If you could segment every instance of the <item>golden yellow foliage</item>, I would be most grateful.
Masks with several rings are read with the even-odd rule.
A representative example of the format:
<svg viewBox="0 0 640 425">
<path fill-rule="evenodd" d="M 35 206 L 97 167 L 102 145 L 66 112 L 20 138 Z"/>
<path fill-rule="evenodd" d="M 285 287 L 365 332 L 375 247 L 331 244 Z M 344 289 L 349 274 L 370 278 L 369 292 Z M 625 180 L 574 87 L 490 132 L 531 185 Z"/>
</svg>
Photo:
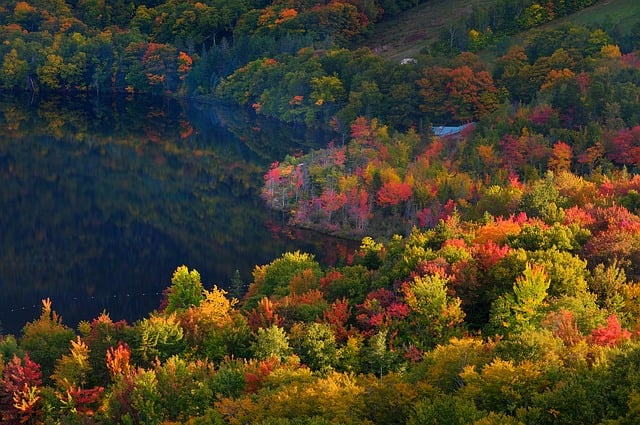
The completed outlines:
<svg viewBox="0 0 640 425">
<path fill-rule="evenodd" d="M 541 87 L 541 90 L 544 90 L 553 86 L 560 81 L 571 78 L 575 77 L 575 73 L 567 68 L 563 68 L 565 69 L 559 70 L 551 69 L 546 77 L 544 82 Z"/>
<path fill-rule="evenodd" d="M 76 339 L 71 341 L 71 346 L 70 353 L 64 355 L 56 361 L 55 370 L 52 377 L 58 388 L 66 390 L 83 385 L 87 374 L 90 370 L 89 357 L 89 348 L 79 336 Z"/>
<path fill-rule="evenodd" d="M 601 48 L 600 53 L 603 58 L 620 58 L 622 55 L 619 46 L 615 45 L 608 44 L 606 45 L 605 45 Z"/>
</svg>

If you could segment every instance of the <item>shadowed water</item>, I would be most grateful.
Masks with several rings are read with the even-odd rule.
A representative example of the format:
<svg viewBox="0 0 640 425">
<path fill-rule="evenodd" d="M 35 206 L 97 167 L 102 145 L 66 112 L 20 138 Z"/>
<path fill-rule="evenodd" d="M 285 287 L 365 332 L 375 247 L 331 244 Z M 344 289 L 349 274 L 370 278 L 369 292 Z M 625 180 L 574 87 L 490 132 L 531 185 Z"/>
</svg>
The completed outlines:
<svg viewBox="0 0 640 425">
<path fill-rule="evenodd" d="M 41 299 L 49 297 L 67 325 L 75 327 L 80 320 L 90 320 L 105 309 L 114 320 L 136 321 L 157 307 L 176 267 L 183 264 L 200 272 L 205 287 L 228 287 L 236 269 L 245 283 L 249 283 L 254 265 L 267 263 L 286 251 L 299 250 L 314 253 L 323 264 L 333 263 L 349 243 L 316 235 L 309 237 L 291 230 L 281 231 L 282 218 L 268 214 L 258 196 L 263 174 L 272 161 L 325 145 L 329 137 L 256 119 L 245 112 L 214 105 L 197 105 L 147 98 L 40 98 L 0 97 L 0 323 L 5 333 L 17 333 L 25 323 L 39 316 Z"/>
</svg>

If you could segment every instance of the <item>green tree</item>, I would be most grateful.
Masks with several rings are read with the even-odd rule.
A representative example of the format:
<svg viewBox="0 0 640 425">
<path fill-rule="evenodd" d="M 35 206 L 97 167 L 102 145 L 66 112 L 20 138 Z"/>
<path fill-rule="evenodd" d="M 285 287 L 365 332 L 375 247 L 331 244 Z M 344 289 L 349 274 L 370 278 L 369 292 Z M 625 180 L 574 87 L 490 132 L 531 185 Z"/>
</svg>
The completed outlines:
<svg viewBox="0 0 640 425">
<path fill-rule="evenodd" d="M 84 49 L 87 55 L 87 74 L 90 80 L 86 82 L 88 88 L 93 88 L 98 93 L 114 88 L 111 80 L 115 71 L 116 53 L 115 41 L 113 35 L 110 31 L 105 31 L 97 35 L 88 39 Z"/>
<path fill-rule="evenodd" d="M 462 389 L 459 394 L 463 397 L 471 398 L 475 403 L 478 409 L 506 414 L 515 414 L 518 409 L 532 405 L 538 396 L 548 390 L 552 382 L 543 364 L 526 361 L 516 364 L 511 361 L 505 361 L 499 358 L 486 365 L 479 372 L 472 366 L 467 367 L 460 375 L 466 385 Z"/>
<path fill-rule="evenodd" d="M 627 281 L 626 272 L 615 262 L 606 266 L 603 264 L 598 264 L 593 270 L 591 275 L 588 279 L 588 285 L 590 290 L 596 294 L 598 306 L 606 309 L 613 313 L 621 310 L 624 305 L 623 293 L 623 289 Z"/>
<path fill-rule="evenodd" d="M 171 280 L 171 285 L 167 291 L 167 301 L 166 312 L 171 313 L 180 310 L 187 309 L 192 306 L 198 306 L 205 298 L 205 293 L 199 272 L 196 269 L 189 271 L 187 266 L 182 265 L 177 268 L 174 273 Z"/>
<path fill-rule="evenodd" d="M 484 413 L 476 407 L 474 402 L 475 401 L 447 394 L 421 400 L 414 405 L 414 412 L 409 418 L 406 425 L 464 425 L 473 423 L 484 416 Z"/>
<path fill-rule="evenodd" d="M 564 352 L 563 340 L 558 337 L 553 335 L 551 331 L 535 329 L 524 331 L 518 334 L 512 334 L 506 339 L 500 340 L 496 345 L 494 353 L 498 357 L 504 360 L 509 360 L 518 363 L 526 360 L 533 362 L 555 362 Z"/>
<path fill-rule="evenodd" d="M 467 366 L 472 366 L 476 368 L 482 368 L 485 364 L 489 363 L 494 356 L 494 346 L 489 343 L 483 343 L 481 339 L 472 337 L 458 338 L 453 337 L 445 344 L 438 345 L 433 349 L 424 353 L 422 362 L 410 372 L 409 381 L 423 381 L 431 383 L 438 391 L 445 393 L 454 393 L 461 389 L 465 384 L 460 375 Z"/>
<path fill-rule="evenodd" d="M 310 97 L 315 106 L 323 111 L 324 117 L 324 121 L 328 122 L 331 115 L 335 113 L 340 104 L 346 100 L 346 91 L 342 81 L 335 74 L 331 76 L 311 77 L 311 92 Z"/>
<path fill-rule="evenodd" d="M 382 376 L 391 371 L 399 369 L 400 365 L 399 361 L 400 357 L 399 353 L 390 349 L 388 345 L 389 330 L 383 329 L 368 339 L 366 346 L 361 349 L 361 362 L 362 372 Z"/>
<path fill-rule="evenodd" d="M 229 294 L 233 297 L 239 300 L 241 299 L 245 292 L 245 284 L 240 275 L 239 269 L 238 271 L 237 268 L 230 282 L 230 287 Z"/>
<path fill-rule="evenodd" d="M 366 417 L 375 424 L 401 425 L 407 424 L 407 420 L 414 411 L 416 401 L 426 393 L 433 392 L 429 385 L 417 384 L 411 382 L 407 382 L 403 372 L 391 372 L 381 377 L 377 377 L 372 375 L 360 375 L 359 380 L 364 388 L 366 388 L 366 397 L 364 397 Z"/>
<path fill-rule="evenodd" d="M 246 384 L 244 369 L 244 364 L 243 360 L 236 358 L 226 357 L 220 364 L 216 372 L 211 380 L 211 389 L 220 397 L 224 397 L 239 398 Z"/>
<path fill-rule="evenodd" d="M 553 248 L 545 250 L 533 252 L 527 256 L 536 264 L 543 267 L 548 274 L 550 285 L 548 289 L 548 296 L 558 298 L 563 296 L 578 297 L 585 294 L 588 290 L 587 279 L 589 273 L 587 269 L 587 262 L 576 255 L 568 252 Z"/>
<path fill-rule="evenodd" d="M 489 412 L 488 415 L 474 422 L 473 425 L 526 425 L 517 418 L 503 413 Z"/>
<path fill-rule="evenodd" d="M 79 387 L 84 387 L 87 382 L 87 376 L 90 370 L 89 355 L 89 349 L 82 339 L 78 336 L 76 340 L 71 342 L 70 354 L 65 354 L 56 360 L 55 370 L 52 378 L 55 382 L 58 388 L 65 391 Z"/>
<path fill-rule="evenodd" d="M 267 359 L 273 356 L 281 360 L 287 358 L 293 351 L 290 346 L 289 342 L 289 338 L 284 329 L 275 325 L 273 325 L 267 328 L 259 328 L 257 332 L 256 339 L 252 347 L 252 351 L 255 358 L 262 359 Z"/>
<path fill-rule="evenodd" d="M 0 359 L 5 360 L 13 358 L 14 355 L 18 355 L 20 358 L 24 358 L 24 352 L 20 350 L 18 346 L 18 342 L 14 335 L 2 335 L 0 338 Z M 2 373 L 1 366 L 0 367 L 0 377 Z M 0 361 L 0 365 L 3 363 Z"/>
<path fill-rule="evenodd" d="M 255 307 L 260 299 L 266 296 L 284 297 L 290 293 L 290 285 L 293 279 L 297 276 L 303 276 L 306 271 L 306 276 L 313 281 L 307 283 L 308 289 L 313 289 L 317 287 L 322 272 L 319 263 L 315 260 L 313 255 L 297 251 L 284 253 L 281 257 L 264 266 L 256 266 L 253 272 L 253 281 L 250 285 L 246 300 L 244 306 L 245 309 Z"/>
<path fill-rule="evenodd" d="M 133 412 L 135 412 L 134 423 L 147 424 L 160 424 L 166 415 L 156 373 L 152 370 L 141 370 L 133 377 L 133 388 L 130 394 L 130 400 Z"/>
<path fill-rule="evenodd" d="M 507 53 L 496 60 L 496 68 L 494 72 L 494 77 L 499 87 L 503 87 L 507 89 L 513 98 L 525 101 L 530 100 L 534 93 L 530 88 L 528 81 L 526 79 L 526 71 L 530 66 L 528 63 L 528 58 L 522 46 L 513 46 Z"/>
<path fill-rule="evenodd" d="M 318 371 L 322 373 L 326 373 L 337 367 L 339 362 L 339 351 L 336 343 L 335 336 L 329 325 L 322 323 L 313 322 L 306 325 L 300 332 L 301 335 L 297 335 L 293 342 L 297 353 L 300 357 L 301 361 L 314 371 Z"/>
<path fill-rule="evenodd" d="M 16 49 L 12 48 L 9 52 L 4 55 L 3 61 L 0 70 L 0 83 L 3 88 L 8 89 L 22 88 L 26 86 L 27 81 L 28 65 L 27 61 L 23 60 L 20 58 Z"/>
<path fill-rule="evenodd" d="M 157 358 L 162 362 L 172 356 L 180 353 L 185 349 L 184 332 L 174 313 L 168 315 L 161 315 L 153 314 L 137 323 L 134 327 L 134 331 L 136 336 L 137 349 L 136 351 L 144 362 L 150 363 Z"/>
<path fill-rule="evenodd" d="M 64 63 L 64 60 L 61 56 L 51 53 L 45 56 L 45 62 L 37 68 L 37 75 L 40 82 L 46 88 L 55 90 L 62 88 L 61 74 Z"/>
<path fill-rule="evenodd" d="M 415 339 L 416 345 L 422 349 L 427 349 L 440 342 L 445 342 L 452 336 L 459 332 L 459 326 L 463 323 L 464 313 L 460 306 L 461 302 L 459 298 L 448 296 L 447 279 L 438 275 L 426 275 L 424 276 L 416 276 L 411 283 L 405 284 L 403 288 L 406 303 L 410 309 L 408 320 L 412 329 L 411 337 Z"/>
<path fill-rule="evenodd" d="M 513 286 L 513 291 L 500 296 L 492 305 L 490 321 L 491 328 L 498 333 L 516 333 L 533 328 L 538 325 L 542 318 L 544 303 L 550 283 L 547 272 L 544 267 L 527 263 L 524 272 L 516 280 Z"/>
<path fill-rule="evenodd" d="M 312 89 L 311 96 L 316 105 L 320 106 L 326 103 L 336 103 L 344 100 L 345 90 L 342 82 L 335 74 L 331 76 L 311 77 L 311 87 Z"/>
<path fill-rule="evenodd" d="M 20 348 L 29 353 L 32 360 L 41 366 L 42 373 L 45 380 L 53 373 L 56 360 L 64 354 L 68 353 L 71 346 L 71 342 L 77 337 L 74 331 L 62 323 L 62 318 L 53 310 L 49 299 L 42 300 L 43 308 L 40 316 L 37 320 L 28 323 L 24 326 L 20 340 Z"/>
<path fill-rule="evenodd" d="M 532 184 L 529 190 L 525 194 L 522 199 L 521 207 L 530 217 L 539 217 L 547 222 L 552 223 L 556 221 L 561 221 L 561 208 L 566 205 L 567 199 L 560 194 L 559 190 L 555 187 L 554 180 L 554 172 L 548 171 L 543 179 L 538 180 Z"/>
<path fill-rule="evenodd" d="M 212 405 L 215 397 L 210 384 L 215 371 L 211 363 L 201 361 L 191 362 L 177 356 L 171 356 L 164 364 L 157 364 L 154 370 L 158 383 L 158 390 L 161 396 L 162 404 L 166 413 L 165 419 L 185 423 L 191 418 L 204 414 L 208 405 Z"/>
<path fill-rule="evenodd" d="M 146 74 L 142 62 L 142 57 L 147 47 L 147 43 L 140 41 L 131 41 L 126 47 L 122 54 L 122 62 L 121 69 L 124 76 L 127 91 L 134 91 L 143 93 L 148 91 L 148 83 Z"/>
</svg>

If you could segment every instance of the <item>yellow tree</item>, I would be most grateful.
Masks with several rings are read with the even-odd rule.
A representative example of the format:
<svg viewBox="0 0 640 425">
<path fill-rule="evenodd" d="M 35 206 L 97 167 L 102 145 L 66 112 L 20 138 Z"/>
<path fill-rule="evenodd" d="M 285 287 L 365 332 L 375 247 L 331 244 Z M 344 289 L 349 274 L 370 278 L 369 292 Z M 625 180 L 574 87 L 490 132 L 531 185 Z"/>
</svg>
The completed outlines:
<svg viewBox="0 0 640 425">
<path fill-rule="evenodd" d="M 21 85 L 25 86 L 27 79 L 28 65 L 25 60 L 20 59 L 17 50 L 14 48 L 5 54 L 0 71 L 0 83 L 2 87 L 7 89 L 20 88 Z"/>
<path fill-rule="evenodd" d="M 71 346 L 70 353 L 64 355 L 56 361 L 55 371 L 52 377 L 56 385 L 56 394 L 61 406 L 60 410 L 66 414 L 66 419 L 71 420 L 82 420 L 79 418 L 93 416 L 95 410 L 95 406 L 100 398 L 104 390 L 104 387 L 85 388 L 87 377 L 91 368 L 89 361 L 89 349 L 82 339 L 78 336 L 76 340 L 71 342 Z"/>
<path fill-rule="evenodd" d="M 70 353 L 62 355 L 56 362 L 54 373 L 52 377 L 58 388 L 65 391 L 75 387 L 84 385 L 86 381 L 87 375 L 90 369 L 89 358 L 89 348 L 79 336 L 76 339 L 71 341 Z"/>
<path fill-rule="evenodd" d="M 36 73 L 41 84 L 50 89 L 60 89 L 62 85 L 61 82 L 61 73 L 64 62 L 62 57 L 53 53 L 49 53 L 45 59 L 45 63 L 37 68 Z"/>
<path fill-rule="evenodd" d="M 234 316 L 234 306 L 238 300 L 227 298 L 227 292 L 214 285 L 211 291 L 204 290 L 204 298 L 197 306 L 193 305 L 187 309 L 178 312 L 178 319 L 185 332 L 186 339 L 196 347 L 213 338 L 223 330 L 229 327 L 233 326 Z"/>
</svg>

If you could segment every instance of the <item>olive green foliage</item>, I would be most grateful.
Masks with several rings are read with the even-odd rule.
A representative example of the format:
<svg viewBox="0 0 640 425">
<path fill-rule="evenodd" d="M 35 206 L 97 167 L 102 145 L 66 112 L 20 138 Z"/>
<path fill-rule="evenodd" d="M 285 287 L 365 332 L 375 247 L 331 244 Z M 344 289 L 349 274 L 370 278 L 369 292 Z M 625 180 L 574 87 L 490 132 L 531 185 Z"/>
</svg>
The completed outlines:
<svg viewBox="0 0 640 425">
<path fill-rule="evenodd" d="M 290 286 L 294 277 L 303 277 L 307 286 L 311 289 L 317 286 L 321 273 L 320 265 L 314 258 L 312 254 L 297 251 L 284 253 L 280 258 L 273 260 L 270 264 L 263 266 L 256 266 L 253 272 L 253 281 L 250 285 L 245 303 L 245 307 L 254 307 L 258 300 L 266 296 L 284 297 L 290 293 Z"/>
<path fill-rule="evenodd" d="M 52 377 L 57 387 L 63 391 L 86 385 L 87 381 L 87 376 L 90 370 L 89 355 L 89 348 L 79 336 L 75 341 L 71 341 L 70 354 L 65 354 L 56 360 L 55 368 Z"/>
<path fill-rule="evenodd" d="M 587 262 L 576 255 L 569 252 L 556 249 L 555 247 L 548 249 L 534 252 L 527 256 L 538 265 L 543 267 L 548 274 L 549 280 L 548 294 L 550 297 L 573 296 L 579 296 L 587 293 L 587 278 L 589 274 L 587 267 Z"/>
<path fill-rule="evenodd" d="M 236 398 L 240 396 L 244 388 L 246 383 L 244 371 L 244 366 L 242 360 L 226 358 L 220 365 L 216 372 L 211 379 L 211 390 L 219 397 L 227 397 Z"/>
<path fill-rule="evenodd" d="M 254 357 L 260 359 L 266 359 L 273 356 L 281 360 L 282 360 L 289 356 L 293 351 L 290 346 L 288 337 L 285 331 L 278 326 L 272 325 L 271 327 L 258 329 L 255 342 L 253 345 L 252 350 Z"/>
<path fill-rule="evenodd" d="M 172 356 L 164 363 L 155 367 L 155 371 L 158 384 L 158 388 L 166 414 L 165 419 L 186 422 L 189 418 L 199 416 L 204 414 L 207 406 L 211 405 L 215 399 L 215 395 L 211 381 L 214 374 L 212 365 L 202 362 L 191 362 L 176 356 Z"/>
<path fill-rule="evenodd" d="M 11 335 L 5 335 L 0 338 L 0 356 L 4 359 L 9 359 L 13 358 L 14 354 L 18 354 L 20 356 L 24 356 L 19 350 L 18 342 L 15 336 Z"/>
<path fill-rule="evenodd" d="M 447 345 L 439 345 L 430 351 L 426 352 L 422 362 L 411 370 L 411 381 L 415 382 L 424 381 L 428 382 L 443 393 L 455 393 L 466 384 L 460 375 L 466 367 L 471 366 L 479 369 L 491 361 L 494 356 L 495 347 L 490 344 L 484 344 L 479 338 L 452 338 Z"/>
<path fill-rule="evenodd" d="M 382 330 L 374 335 L 368 340 L 368 344 L 362 348 L 361 353 L 362 358 L 361 363 L 361 368 L 362 372 L 381 376 L 391 371 L 395 371 L 401 367 L 399 361 L 399 353 L 389 349 L 387 340 L 389 336 L 387 330 Z"/>
<path fill-rule="evenodd" d="M 412 385 L 403 378 L 403 372 L 392 372 L 380 377 L 370 375 L 361 377 L 361 384 L 367 388 L 367 393 L 365 398 L 366 418 L 374 423 L 397 424 L 406 424 L 408 419 L 415 410 L 415 406 L 421 398 L 434 394 L 436 392 L 428 385 Z"/>
<path fill-rule="evenodd" d="M 302 362 L 307 365 L 313 370 L 323 373 L 329 372 L 338 366 L 340 361 L 339 352 L 334 333 L 328 325 L 323 323 L 310 323 L 302 329 L 292 331 L 293 335 L 293 339 L 292 343 Z"/>
<path fill-rule="evenodd" d="M 421 348 L 428 348 L 440 342 L 445 342 L 457 333 L 459 324 L 464 321 L 464 313 L 460 307 L 460 300 L 447 295 L 447 280 L 438 275 L 428 275 L 423 277 L 418 276 L 409 284 L 404 287 L 405 299 L 411 311 L 410 318 L 414 318 L 415 328 L 416 345 Z"/>
<path fill-rule="evenodd" d="M 522 201 L 523 210 L 533 216 L 539 216 L 549 223 L 560 221 L 561 217 L 560 209 L 566 205 L 567 199 L 561 195 L 558 190 L 553 184 L 554 176 L 553 172 L 548 171 L 544 178 L 533 184 L 529 192 L 523 196 Z"/>
<path fill-rule="evenodd" d="M 136 375 L 133 382 L 134 386 L 131 395 L 131 405 L 136 413 L 136 420 L 142 423 L 159 423 L 165 415 L 165 411 L 156 373 L 152 370 L 147 371 L 142 371 Z"/>
<path fill-rule="evenodd" d="M 594 268 L 592 276 L 589 276 L 588 283 L 590 289 L 596 294 L 598 306 L 614 311 L 622 310 L 624 302 L 621 292 L 623 287 L 627 281 L 626 273 L 614 262 L 613 264 L 606 266 L 603 264 L 599 264 Z"/>
<path fill-rule="evenodd" d="M 563 350 L 563 343 L 561 339 L 553 335 L 550 331 L 536 330 L 529 330 L 516 334 L 512 334 L 507 338 L 496 344 L 495 351 L 495 355 L 505 360 L 510 360 L 519 363 L 523 361 L 541 362 L 542 361 L 552 362 L 558 359 Z"/>
<path fill-rule="evenodd" d="M 137 347 L 136 351 L 142 360 L 149 363 L 153 361 L 157 358 L 163 361 L 174 355 L 181 353 L 185 349 L 184 334 L 183 329 L 174 314 L 168 315 L 152 315 L 147 318 L 141 320 L 135 326 L 136 335 L 138 335 Z"/>
<path fill-rule="evenodd" d="M 51 300 L 43 300 L 43 307 L 40 317 L 34 321 L 25 325 L 22 331 L 22 336 L 19 341 L 21 349 L 28 352 L 33 361 L 40 364 L 44 377 L 49 377 L 54 371 L 55 363 L 57 359 L 68 352 L 71 346 L 71 342 L 75 339 L 75 332 L 71 329 L 62 323 L 62 318 L 52 309 Z"/>
<path fill-rule="evenodd" d="M 465 397 L 469 397 L 474 400 L 476 407 L 482 410 L 490 410 L 510 414 L 516 413 L 517 409 L 531 405 L 538 394 L 547 390 L 553 383 L 554 376 L 550 373 L 553 369 L 547 369 L 543 364 L 526 361 L 518 364 L 500 359 L 496 359 L 479 371 L 469 366 L 460 374 L 466 385 L 461 391 Z"/>
<path fill-rule="evenodd" d="M 463 425 L 464 424 L 474 423 L 483 416 L 483 413 L 477 409 L 473 401 L 449 395 L 442 395 L 436 398 L 423 400 L 415 404 L 415 413 L 413 413 L 407 422 L 408 425 L 429 424 Z"/>
<path fill-rule="evenodd" d="M 364 265 L 354 265 L 342 268 L 337 276 L 330 278 L 326 277 L 324 287 L 325 298 L 329 301 L 334 301 L 342 298 L 346 298 L 353 301 L 354 305 L 362 302 L 371 288 L 371 279 L 372 273 L 368 271 Z"/>
</svg>

